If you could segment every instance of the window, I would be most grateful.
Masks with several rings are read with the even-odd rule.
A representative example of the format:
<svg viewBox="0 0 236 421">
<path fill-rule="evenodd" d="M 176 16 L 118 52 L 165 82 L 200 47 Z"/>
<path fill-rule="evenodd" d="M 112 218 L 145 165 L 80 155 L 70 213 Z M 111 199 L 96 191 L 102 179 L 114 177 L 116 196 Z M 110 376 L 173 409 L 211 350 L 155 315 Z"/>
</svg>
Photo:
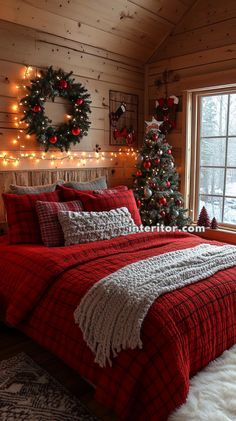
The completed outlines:
<svg viewBox="0 0 236 421">
<path fill-rule="evenodd" d="M 202 206 L 205 206 L 211 219 L 214 215 L 218 222 L 226 227 L 232 227 L 236 228 L 236 91 L 222 91 L 220 92 L 205 92 L 193 94 L 193 100 L 192 151 L 191 172 L 190 170 L 191 183 L 190 206 L 193 211 L 193 218 L 196 220 Z"/>
</svg>

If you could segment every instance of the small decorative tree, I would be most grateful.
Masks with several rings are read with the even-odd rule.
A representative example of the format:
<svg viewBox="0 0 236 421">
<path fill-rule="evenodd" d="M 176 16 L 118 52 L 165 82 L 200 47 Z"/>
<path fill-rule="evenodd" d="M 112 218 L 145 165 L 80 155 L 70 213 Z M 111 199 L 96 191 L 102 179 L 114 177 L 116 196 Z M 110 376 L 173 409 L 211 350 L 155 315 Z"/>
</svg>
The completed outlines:
<svg viewBox="0 0 236 421">
<path fill-rule="evenodd" d="M 216 219 L 214 216 L 211 222 L 211 226 L 210 224 L 211 229 L 217 229 L 218 228 L 218 224 Z"/>
<path fill-rule="evenodd" d="M 198 226 L 210 227 L 211 223 L 210 224 L 210 219 L 206 209 L 205 206 L 203 206 L 199 215 L 199 217 L 197 223 Z"/>
<path fill-rule="evenodd" d="M 137 161 L 137 171 L 134 183 L 134 192 L 139 209 L 143 225 L 163 225 L 183 227 L 191 222 L 190 218 L 185 215 L 187 211 L 183 206 L 183 199 L 181 194 L 178 190 L 178 175 L 175 166 L 171 148 L 166 139 L 165 134 L 160 132 L 157 121 L 154 118 L 147 127 L 143 146 Z"/>
</svg>

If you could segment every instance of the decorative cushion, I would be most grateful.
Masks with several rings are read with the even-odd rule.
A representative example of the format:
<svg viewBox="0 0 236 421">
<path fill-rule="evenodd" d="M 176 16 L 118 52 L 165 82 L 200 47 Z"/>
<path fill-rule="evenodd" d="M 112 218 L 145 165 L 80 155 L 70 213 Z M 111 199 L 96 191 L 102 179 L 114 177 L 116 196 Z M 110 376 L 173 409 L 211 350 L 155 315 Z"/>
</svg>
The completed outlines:
<svg viewBox="0 0 236 421">
<path fill-rule="evenodd" d="M 45 245 L 49 247 L 56 247 L 64 245 L 64 238 L 62 229 L 58 219 L 58 211 L 82 211 L 83 209 L 82 205 L 80 201 L 62 202 L 48 202 L 36 201 L 36 209 L 38 216 L 40 227 L 42 240 Z"/>
<path fill-rule="evenodd" d="M 9 187 L 9 193 L 18 194 L 36 194 L 46 192 L 52 192 L 56 190 L 57 185 L 60 185 L 64 183 L 64 181 L 63 180 L 59 180 L 52 184 L 48 184 L 37 186 L 23 186 L 11 184 Z"/>
<path fill-rule="evenodd" d="M 73 181 L 64 183 L 65 187 L 73 188 L 73 189 L 85 191 L 84 190 L 106 189 L 107 187 L 106 177 L 104 176 L 97 178 L 94 180 L 87 182 L 79 182 Z"/>
<path fill-rule="evenodd" d="M 35 207 L 35 203 L 39 200 L 42 201 L 59 202 L 60 200 L 59 191 L 54 192 L 35 194 L 26 194 L 22 195 L 8 194 L 2 194 L 7 214 L 8 225 L 9 229 L 9 241 L 11 244 L 22 243 L 42 243 L 39 224 Z"/>
<path fill-rule="evenodd" d="M 58 217 L 63 230 L 66 246 L 71 245 L 91 242 L 108 239 L 122 235 L 124 235 L 132 232 L 132 229 L 135 225 L 127 208 L 124 207 L 102 212 L 70 212 L 59 211 Z"/>
<path fill-rule="evenodd" d="M 60 192 L 61 192 L 62 200 L 67 201 L 79 200 L 80 198 L 81 190 L 78 190 L 66 187 L 63 185 L 57 187 Z M 82 192 L 92 195 L 103 194 L 115 194 L 121 191 L 126 191 L 129 189 L 125 186 L 118 186 L 111 189 L 91 190 L 87 190 Z"/>
<path fill-rule="evenodd" d="M 129 211 L 136 225 L 141 225 L 141 220 L 139 212 L 136 203 L 132 189 L 125 191 L 120 191 L 114 194 L 106 194 L 94 195 L 88 194 L 84 192 L 80 192 L 80 199 L 82 203 L 85 210 L 88 211 L 107 211 L 118 208 L 122 207 L 126 207 Z"/>
</svg>

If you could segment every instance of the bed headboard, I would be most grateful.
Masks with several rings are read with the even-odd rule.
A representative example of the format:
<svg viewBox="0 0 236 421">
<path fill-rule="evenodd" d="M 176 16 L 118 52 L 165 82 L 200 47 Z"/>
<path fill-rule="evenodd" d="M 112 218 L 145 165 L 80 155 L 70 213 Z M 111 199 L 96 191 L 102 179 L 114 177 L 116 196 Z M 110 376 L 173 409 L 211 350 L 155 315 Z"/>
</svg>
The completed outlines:
<svg viewBox="0 0 236 421">
<path fill-rule="evenodd" d="M 112 185 L 113 177 L 114 179 L 115 169 L 101 167 L 99 168 L 69 169 L 36 170 L 30 171 L 0 171 L 0 193 L 7 192 L 10 184 L 14 184 L 27 186 L 31 186 L 47 184 L 53 183 L 58 180 L 73 181 L 88 181 L 104 175 L 107 177 L 108 185 Z M 0 195 L 0 223 L 4 224 L 6 220 L 2 198 Z"/>
</svg>

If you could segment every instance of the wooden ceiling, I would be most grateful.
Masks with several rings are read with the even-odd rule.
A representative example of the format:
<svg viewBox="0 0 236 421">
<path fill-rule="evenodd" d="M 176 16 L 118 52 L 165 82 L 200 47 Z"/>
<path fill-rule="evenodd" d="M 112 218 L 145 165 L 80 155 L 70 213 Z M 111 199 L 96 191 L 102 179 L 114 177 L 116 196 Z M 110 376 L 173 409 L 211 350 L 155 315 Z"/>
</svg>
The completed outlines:
<svg viewBox="0 0 236 421">
<path fill-rule="evenodd" d="M 182 20 L 184 16 L 196 2 L 196 0 L 0 0 L 1 13 L 0 18 L 1 20 L 32 28 L 38 31 L 54 35 L 88 45 L 101 48 L 109 52 L 132 58 L 143 64 L 149 59 L 168 36 Z"/>
</svg>

